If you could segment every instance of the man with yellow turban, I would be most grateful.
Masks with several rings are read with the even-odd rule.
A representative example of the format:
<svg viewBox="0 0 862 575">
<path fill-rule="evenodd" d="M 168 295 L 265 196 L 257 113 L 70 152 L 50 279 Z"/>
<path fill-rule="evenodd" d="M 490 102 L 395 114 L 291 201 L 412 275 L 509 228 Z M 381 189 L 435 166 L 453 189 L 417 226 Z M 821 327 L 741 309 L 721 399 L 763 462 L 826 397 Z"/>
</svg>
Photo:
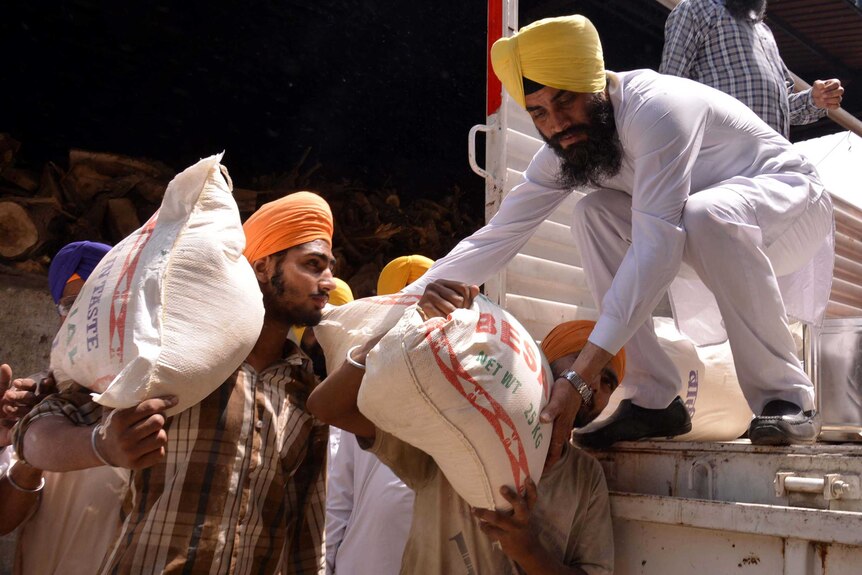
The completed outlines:
<svg viewBox="0 0 862 575">
<path fill-rule="evenodd" d="M 169 418 L 162 411 L 175 404 L 175 398 L 152 398 L 132 408 L 116 410 L 97 428 L 91 420 L 68 426 L 67 415 L 93 413 L 83 405 L 58 405 L 58 416 L 21 421 L 29 427 L 22 441 L 22 454 L 38 467 L 61 472 L 105 465 L 132 469 L 126 504 L 130 510 L 115 543 L 103 561 L 100 573 L 130 573 L 153 575 L 168 572 L 230 575 L 322 572 L 324 564 L 323 529 L 328 428 L 306 411 L 306 399 L 317 383 L 309 358 L 287 336 L 292 326 L 318 324 L 333 287 L 332 218 L 328 204 L 318 195 L 301 191 L 264 205 L 245 222 L 246 248 L 244 254 L 257 277 L 266 312 L 260 336 L 246 359 L 226 381 L 199 403 Z M 63 436 L 62 453 L 36 462 L 46 438 Z M 83 438 L 83 449 L 69 449 Z M 230 324 L 223 327 L 229 337 Z"/>
<path fill-rule="evenodd" d="M 494 71 L 512 98 L 527 110 L 546 144 L 527 167 L 524 182 L 510 192 L 487 225 L 460 243 L 407 291 L 419 294 L 428 282 L 442 277 L 479 285 L 499 271 L 522 248 L 538 225 L 577 187 L 588 193 L 576 206 L 572 224 L 587 282 L 601 314 L 585 348 L 562 378 L 556 380 L 544 420 L 555 420 L 550 459 L 556 457 L 570 430 L 578 403 L 596 390 L 603 366 L 625 345 L 628 353 L 627 397 L 610 417 L 592 423 L 576 435 L 581 444 L 601 449 L 621 440 L 673 436 L 690 431 L 690 417 L 678 394 L 678 373 L 658 342 L 651 320 L 652 311 L 668 289 L 678 327 L 698 344 L 716 343 L 729 338 L 739 381 L 755 417 L 748 432 L 753 444 L 813 443 L 819 430 L 812 385 L 795 353 L 788 317 L 815 323 L 822 318 L 830 290 L 833 252 L 831 201 L 811 163 L 739 101 L 723 93 L 692 81 L 644 70 L 616 73 L 605 70 L 599 36 L 590 21 L 580 15 L 540 20 L 495 43 L 490 53 Z"/>
</svg>

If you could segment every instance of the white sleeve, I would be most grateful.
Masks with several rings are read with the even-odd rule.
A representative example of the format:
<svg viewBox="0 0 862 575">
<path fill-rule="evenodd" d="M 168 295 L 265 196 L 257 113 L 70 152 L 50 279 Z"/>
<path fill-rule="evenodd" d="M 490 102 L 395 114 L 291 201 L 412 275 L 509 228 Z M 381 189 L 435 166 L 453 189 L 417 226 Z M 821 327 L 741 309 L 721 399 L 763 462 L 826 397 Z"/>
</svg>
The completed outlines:
<svg viewBox="0 0 862 575">
<path fill-rule="evenodd" d="M 331 466 L 327 485 L 325 539 L 326 543 L 326 575 L 334 574 L 336 555 L 342 541 L 353 510 L 354 488 L 354 464 L 355 454 L 358 445 L 354 435 L 342 430 L 340 437 L 340 443 Z"/>
<path fill-rule="evenodd" d="M 632 242 L 602 303 L 602 314 L 589 340 L 610 353 L 616 353 L 648 318 L 680 269 L 685 241 L 685 232 L 682 226 L 682 212 L 691 190 L 692 167 L 699 153 L 710 113 L 709 107 L 701 100 L 685 100 L 663 93 L 657 93 L 642 102 L 620 127 L 620 138 L 634 162 L 634 178 L 632 194 Z"/>
<path fill-rule="evenodd" d="M 534 157 L 525 173 L 525 181 L 511 190 L 501 203 L 499 210 L 485 226 L 457 244 L 447 255 L 440 259 L 418 280 L 404 289 L 404 293 L 421 294 L 429 282 L 440 279 L 446 279 L 481 285 L 508 263 L 526 243 L 538 227 L 572 191 L 567 189 L 560 189 L 557 183 L 559 161 L 550 147 L 544 146 Z"/>
</svg>

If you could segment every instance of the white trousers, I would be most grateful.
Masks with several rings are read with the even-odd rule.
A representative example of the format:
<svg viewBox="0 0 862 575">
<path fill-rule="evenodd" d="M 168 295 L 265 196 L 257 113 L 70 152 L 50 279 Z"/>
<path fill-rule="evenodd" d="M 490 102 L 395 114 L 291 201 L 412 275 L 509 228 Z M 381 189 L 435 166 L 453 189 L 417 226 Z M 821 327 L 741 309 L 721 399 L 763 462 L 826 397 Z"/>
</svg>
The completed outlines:
<svg viewBox="0 0 862 575">
<path fill-rule="evenodd" d="M 814 408 L 814 389 L 795 353 L 795 345 L 776 277 L 797 271 L 808 262 L 832 230 L 832 205 L 828 194 L 812 189 L 810 195 L 788 209 L 787 203 L 758 201 L 771 195 L 774 200 L 788 182 L 761 176 L 752 180 L 737 178 L 691 195 L 684 208 L 682 227 L 687 231 L 683 262 L 689 265 L 715 297 L 729 340 L 740 385 L 753 412 L 759 414 L 768 401 L 780 399 L 792 402 L 807 410 Z M 623 192 L 602 189 L 588 194 L 576 206 L 572 230 L 581 252 L 582 262 L 590 289 L 599 309 L 631 241 L 631 196 Z M 680 378 L 673 363 L 660 346 L 649 318 L 626 344 L 627 368 L 622 391 L 637 405 L 648 408 L 665 408 L 679 392 Z"/>
</svg>

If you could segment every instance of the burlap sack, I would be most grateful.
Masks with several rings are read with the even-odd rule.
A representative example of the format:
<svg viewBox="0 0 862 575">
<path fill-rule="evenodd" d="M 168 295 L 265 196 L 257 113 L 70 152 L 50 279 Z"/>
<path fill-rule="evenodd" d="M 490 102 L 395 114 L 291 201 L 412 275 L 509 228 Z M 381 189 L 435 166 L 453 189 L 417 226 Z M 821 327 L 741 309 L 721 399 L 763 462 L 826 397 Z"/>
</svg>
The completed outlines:
<svg viewBox="0 0 862 575">
<path fill-rule="evenodd" d="M 361 412 L 379 428 L 431 455 L 453 487 L 473 507 L 506 509 L 512 508 L 498 492 L 503 484 L 520 490 L 528 476 L 539 482 L 551 437 L 551 425 L 539 423 L 539 414 L 547 403 L 553 379 L 547 362 L 533 339 L 512 316 L 483 296 L 478 296 L 470 309 L 459 309 L 446 318 L 424 319 L 416 306 L 410 307 L 367 357 L 366 374 L 359 392 L 358 404 Z"/>
<path fill-rule="evenodd" d="M 104 406 L 126 408 L 158 395 L 176 395 L 180 402 L 167 412 L 171 416 L 198 402 L 212 392 L 243 362 L 259 336 L 264 314 L 262 299 L 253 270 L 242 254 L 246 241 L 226 168 L 219 164 L 222 154 L 200 161 L 175 177 L 169 184 L 159 211 L 140 228 L 113 248 L 92 272 L 53 343 L 51 361 L 58 383 L 73 380 L 99 394 L 95 399 Z"/>
</svg>

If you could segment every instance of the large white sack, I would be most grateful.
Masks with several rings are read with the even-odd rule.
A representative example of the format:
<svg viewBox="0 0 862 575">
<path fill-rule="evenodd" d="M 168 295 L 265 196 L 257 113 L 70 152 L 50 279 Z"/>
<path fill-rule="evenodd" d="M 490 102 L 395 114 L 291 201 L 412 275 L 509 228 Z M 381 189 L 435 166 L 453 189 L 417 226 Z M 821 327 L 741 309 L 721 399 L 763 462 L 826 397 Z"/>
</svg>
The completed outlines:
<svg viewBox="0 0 862 575">
<path fill-rule="evenodd" d="M 551 425 L 539 423 L 539 414 L 547 402 L 553 379 L 548 363 L 527 331 L 509 314 L 483 296 L 478 296 L 470 309 L 458 309 L 446 318 L 424 319 L 416 306 L 412 306 L 369 354 L 365 376 L 359 392 L 358 405 L 361 412 L 379 428 L 420 449 L 432 456 L 454 489 L 473 507 L 511 509 L 498 490 L 505 484 L 519 491 L 528 476 L 539 482 L 551 437 Z"/>
<path fill-rule="evenodd" d="M 671 318 L 653 318 L 656 333 L 663 349 L 675 364 L 680 376 L 680 385 L 678 393 L 685 403 L 692 418 L 692 429 L 689 433 L 674 437 L 678 441 L 725 441 L 737 439 L 747 430 L 753 415 L 739 385 L 729 344 L 725 342 L 717 345 L 698 346 L 677 330 Z M 603 410 L 601 418 L 609 417 L 621 400 L 627 398 L 623 385 L 613 394 L 607 407 Z"/>
<path fill-rule="evenodd" d="M 175 414 L 195 404 L 215 390 L 245 359 L 259 336 L 264 314 L 262 298 L 253 270 L 242 254 L 246 241 L 226 168 L 220 165 L 221 153 L 198 162 L 175 177 L 168 186 L 161 207 L 148 222 L 109 251 L 89 277 L 52 345 L 51 365 L 59 382 L 75 381 L 99 394 L 95 400 L 108 407 L 125 408 L 155 396 L 176 395 L 180 402 L 166 413 Z"/>
</svg>

